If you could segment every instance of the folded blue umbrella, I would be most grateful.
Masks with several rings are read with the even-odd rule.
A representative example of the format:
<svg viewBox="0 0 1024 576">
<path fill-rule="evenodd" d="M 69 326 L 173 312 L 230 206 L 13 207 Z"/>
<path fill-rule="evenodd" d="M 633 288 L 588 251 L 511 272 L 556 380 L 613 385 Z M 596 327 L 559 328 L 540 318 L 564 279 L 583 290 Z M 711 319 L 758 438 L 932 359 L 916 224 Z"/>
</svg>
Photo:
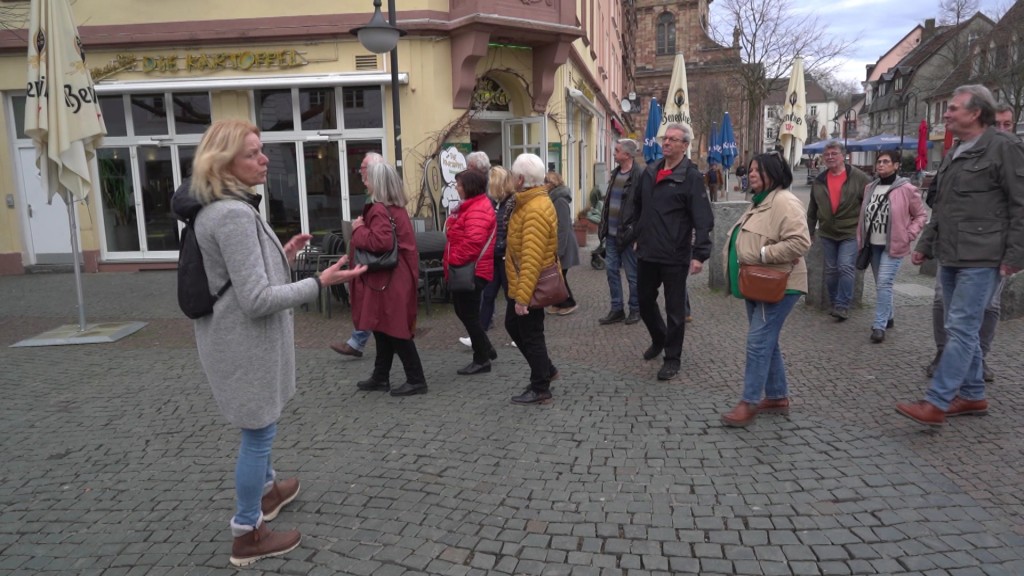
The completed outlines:
<svg viewBox="0 0 1024 576">
<path fill-rule="evenodd" d="M 656 99 L 652 97 L 650 100 L 648 119 L 644 137 L 643 154 L 646 162 L 650 163 L 659 159 L 663 156 L 662 149 L 657 140 L 657 135 L 662 119 L 662 110 Z"/>
</svg>

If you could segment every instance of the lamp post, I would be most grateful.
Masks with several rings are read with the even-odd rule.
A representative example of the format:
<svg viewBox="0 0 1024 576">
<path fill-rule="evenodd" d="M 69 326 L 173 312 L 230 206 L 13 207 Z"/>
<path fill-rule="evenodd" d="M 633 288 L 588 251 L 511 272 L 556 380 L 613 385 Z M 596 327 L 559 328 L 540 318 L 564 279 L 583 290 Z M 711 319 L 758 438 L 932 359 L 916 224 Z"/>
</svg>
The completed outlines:
<svg viewBox="0 0 1024 576">
<path fill-rule="evenodd" d="M 362 27 L 352 29 L 351 33 L 357 36 L 363 47 L 375 54 L 390 52 L 390 83 L 392 98 L 392 109 L 394 136 L 395 167 L 400 178 L 403 174 L 402 163 L 402 154 L 401 131 L 397 44 L 399 38 L 407 33 L 397 27 L 394 0 L 388 0 L 389 19 L 385 21 L 381 12 L 381 0 L 374 0 L 374 13 L 369 23 Z"/>
<path fill-rule="evenodd" d="M 909 91 L 900 95 L 898 100 L 900 107 L 900 129 L 899 133 L 900 139 L 900 149 L 902 152 L 905 127 L 906 106 L 912 98 L 915 104 L 914 111 L 916 117 L 916 110 L 918 106 L 917 93 L 916 91 Z"/>
<path fill-rule="evenodd" d="M 844 137 L 844 149 L 849 155 L 848 146 L 848 135 L 850 127 L 852 109 L 847 109 L 844 115 L 844 127 L 843 131 Z"/>
</svg>

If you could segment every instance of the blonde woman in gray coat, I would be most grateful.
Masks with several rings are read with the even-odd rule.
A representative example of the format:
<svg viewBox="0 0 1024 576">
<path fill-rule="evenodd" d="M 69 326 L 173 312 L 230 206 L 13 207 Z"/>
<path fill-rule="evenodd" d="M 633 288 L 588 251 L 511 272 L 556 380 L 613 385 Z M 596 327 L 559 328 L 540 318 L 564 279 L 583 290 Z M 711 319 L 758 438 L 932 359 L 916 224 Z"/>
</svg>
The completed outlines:
<svg viewBox="0 0 1024 576">
<path fill-rule="evenodd" d="M 213 313 L 193 321 L 200 359 L 221 413 L 233 425 L 241 429 L 241 444 L 235 469 L 236 511 L 230 523 L 234 539 L 230 563 L 240 567 L 264 558 L 283 554 L 299 546 L 299 531 L 272 532 L 266 524 L 299 493 L 299 479 L 277 480 L 271 461 L 272 444 L 282 409 L 295 391 L 295 364 L 292 308 L 315 298 L 322 287 L 345 282 L 365 272 L 365 265 L 352 270 L 341 270 L 345 258 L 316 277 L 291 282 L 290 266 L 311 237 L 307 234 L 296 235 L 283 246 L 257 210 L 260 198 L 250 188 L 266 182 L 268 159 L 263 153 L 258 128 L 247 122 L 227 119 L 210 125 L 197 149 L 190 189 L 177 192 L 172 205 L 178 217 L 195 215 L 194 227 L 213 294 L 230 280 L 230 287 L 216 302 Z"/>
</svg>

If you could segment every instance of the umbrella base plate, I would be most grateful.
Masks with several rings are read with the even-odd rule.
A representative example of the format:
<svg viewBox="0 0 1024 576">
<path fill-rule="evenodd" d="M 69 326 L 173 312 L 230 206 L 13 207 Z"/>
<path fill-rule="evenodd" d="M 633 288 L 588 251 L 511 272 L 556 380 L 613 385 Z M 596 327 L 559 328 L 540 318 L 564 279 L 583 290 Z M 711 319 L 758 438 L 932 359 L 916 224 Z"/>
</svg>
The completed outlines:
<svg viewBox="0 0 1024 576">
<path fill-rule="evenodd" d="M 130 321 L 128 322 L 119 322 L 86 324 L 86 328 L 83 332 L 80 325 L 76 324 L 63 325 L 28 339 L 17 342 L 9 347 L 30 347 L 110 343 L 115 342 L 138 331 L 145 326 L 146 322 Z"/>
</svg>

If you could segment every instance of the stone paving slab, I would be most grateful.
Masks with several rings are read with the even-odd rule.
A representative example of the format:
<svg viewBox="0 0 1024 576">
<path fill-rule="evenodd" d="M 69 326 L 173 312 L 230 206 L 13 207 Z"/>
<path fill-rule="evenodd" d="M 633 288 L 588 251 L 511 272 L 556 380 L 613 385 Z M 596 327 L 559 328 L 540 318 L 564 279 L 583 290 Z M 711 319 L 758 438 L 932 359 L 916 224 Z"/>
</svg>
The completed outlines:
<svg viewBox="0 0 1024 576">
<path fill-rule="evenodd" d="M 465 379 L 454 374 L 471 356 L 455 339 L 464 333 L 447 305 L 421 315 L 417 340 L 431 389 L 428 395 L 405 400 L 356 391 L 353 383 L 369 374 L 372 361 L 342 358 L 324 347 L 352 329 L 346 312 L 328 319 L 311 310 L 296 313 L 299 392 L 286 409 L 275 446 L 276 467 L 303 480 L 303 493 L 273 524 L 303 531 L 302 546 L 285 557 L 258 562 L 249 573 L 406 575 L 423 574 L 598 574 L 1024 574 L 1024 506 L 1019 486 L 1024 473 L 1020 382 L 1022 321 L 1002 321 L 991 359 L 999 379 L 988 389 L 994 408 L 986 418 L 958 418 L 940 432 L 927 431 L 895 414 L 892 403 L 919 397 L 927 383 L 920 369 L 932 354 L 928 295 L 898 294 L 897 324 L 882 345 L 869 344 L 871 309 L 857 310 L 845 324 L 799 306 L 784 329 L 783 342 L 795 406 L 791 417 L 763 416 L 747 431 L 721 428 L 717 416 L 738 399 L 746 324 L 741 302 L 710 292 L 698 277 L 691 290 L 696 319 L 688 326 L 681 379 L 665 384 L 653 379 L 659 364 L 639 359 L 648 342 L 643 325 L 598 327 L 608 299 L 603 273 L 579 266 L 571 276 L 581 311 L 546 321 L 551 354 L 562 374 L 549 407 L 517 407 L 507 401 L 525 385 L 528 367 L 498 326 L 490 333 L 500 353 L 491 373 Z M 173 272 L 85 275 L 88 321 L 143 320 L 148 327 L 115 345 L 12 350 L 8 344 L 76 316 L 71 275 L 0 277 L 0 463 L 0 574 L 235 574 L 227 563 L 237 433 L 220 419 L 198 364 L 190 324 L 175 308 Z M 905 268 L 899 282 L 927 286 L 932 281 Z"/>
</svg>

